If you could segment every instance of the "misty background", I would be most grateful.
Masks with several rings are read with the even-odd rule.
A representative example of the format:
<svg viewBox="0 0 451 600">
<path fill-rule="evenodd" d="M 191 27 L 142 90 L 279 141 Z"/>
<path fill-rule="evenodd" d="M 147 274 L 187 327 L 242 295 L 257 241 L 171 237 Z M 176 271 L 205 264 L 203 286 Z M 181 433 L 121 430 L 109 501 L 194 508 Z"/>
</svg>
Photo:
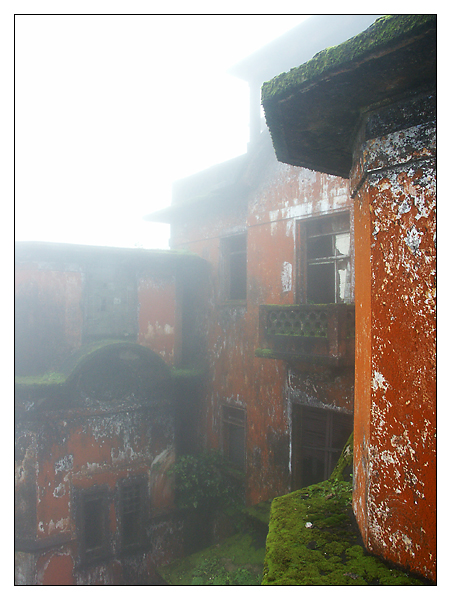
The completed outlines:
<svg viewBox="0 0 451 600">
<path fill-rule="evenodd" d="M 143 216 L 170 205 L 172 182 L 246 152 L 249 138 L 249 84 L 227 73 L 233 65 L 307 19 L 307 15 L 15 15 L 15 240 L 44 241 L 127 247 L 168 248 L 169 225 L 145 222 Z"/>
</svg>

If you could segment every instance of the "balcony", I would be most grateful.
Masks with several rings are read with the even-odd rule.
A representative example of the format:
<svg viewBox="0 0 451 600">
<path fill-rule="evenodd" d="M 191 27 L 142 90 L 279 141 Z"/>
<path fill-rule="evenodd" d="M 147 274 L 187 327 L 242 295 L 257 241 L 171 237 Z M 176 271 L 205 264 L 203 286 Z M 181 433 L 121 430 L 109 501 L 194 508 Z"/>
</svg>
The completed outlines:
<svg viewBox="0 0 451 600">
<path fill-rule="evenodd" d="M 263 346 L 255 351 L 257 357 L 299 361 L 334 366 L 350 366 L 354 364 L 355 336 L 354 330 L 355 312 L 354 304 L 333 304 L 311 305 L 260 305 L 260 339 Z"/>
</svg>

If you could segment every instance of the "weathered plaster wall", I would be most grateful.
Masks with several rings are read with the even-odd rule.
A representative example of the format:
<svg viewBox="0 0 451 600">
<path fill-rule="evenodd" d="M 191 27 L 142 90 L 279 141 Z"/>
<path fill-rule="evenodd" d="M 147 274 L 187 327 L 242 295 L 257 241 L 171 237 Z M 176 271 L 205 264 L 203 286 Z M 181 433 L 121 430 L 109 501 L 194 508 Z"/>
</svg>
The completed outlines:
<svg viewBox="0 0 451 600">
<path fill-rule="evenodd" d="M 278 163 L 274 156 L 269 140 L 263 140 L 260 152 L 251 158 L 244 177 L 248 190 L 236 196 L 225 197 L 217 210 L 211 207 L 191 214 L 183 223 L 173 223 L 171 235 L 172 247 L 188 249 L 207 260 L 211 266 L 209 288 L 205 301 L 204 325 L 207 338 L 207 373 L 204 393 L 205 411 L 205 445 L 216 448 L 221 446 L 221 405 L 246 408 L 246 502 L 254 504 L 290 490 L 291 481 L 290 448 L 290 402 L 302 402 L 306 399 L 301 390 L 307 385 L 307 376 L 302 371 L 302 365 L 292 366 L 290 372 L 300 367 L 297 379 L 289 375 L 286 361 L 257 358 L 254 353 L 261 344 L 259 328 L 259 305 L 264 304 L 292 304 L 296 302 L 297 237 L 296 222 L 303 217 L 318 216 L 345 209 L 352 209 L 347 181 Z M 227 302 L 222 294 L 220 241 L 222 237 L 247 232 L 247 298 L 245 302 Z M 327 404 L 352 410 L 353 398 L 353 375 L 341 373 L 341 384 L 336 387 L 322 369 L 309 369 L 308 378 L 311 394 Z"/>
<path fill-rule="evenodd" d="M 138 283 L 138 304 L 139 308 L 138 319 L 139 324 L 138 343 L 150 348 L 162 356 L 168 364 L 174 365 L 175 360 L 177 323 L 176 286 L 175 275 L 164 278 L 140 277 Z"/>
<path fill-rule="evenodd" d="M 355 197 L 356 232 L 356 381 L 354 510 L 368 548 L 385 558 L 432 579 L 436 578 L 436 481 L 436 418 L 435 409 L 436 387 L 436 323 L 435 319 L 436 269 L 435 123 L 427 122 L 362 141 L 351 182 L 358 191 Z"/>
<path fill-rule="evenodd" d="M 84 343 L 103 337 L 113 337 L 136 341 L 158 353 L 170 365 L 174 365 L 180 355 L 181 333 L 178 299 L 176 292 L 176 263 L 171 257 L 166 260 L 160 256 L 121 256 L 116 249 L 104 249 L 84 250 L 85 255 L 79 256 L 81 247 L 61 248 L 58 244 L 45 248 L 45 260 L 29 260 L 28 255 L 44 253 L 38 244 L 27 251 L 25 258 L 20 255 L 23 251 L 19 242 L 16 263 L 15 297 L 16 301 L 16 375 L 30 376 L 58 370 L 62 362 Z"/>
<path fill-rule="evenodd" d="M 183 553 L 183 521 L 174 506 L 173 481 L 168 471 L 175 459 L 176 447 L 175 394 L 184 399 L 185 383 L 180 381 L 175 391 L 169 369 L 181 358 L 181 330 L 180 303 L 183 299 L 183 281 L 177 281 L 177 273 L 190 273 L 191 261 L 179 266 L 175 255 L 58 245 L 18 244 L 16 259 L 16 348 L 17 352 L 15 482 L 16 583 L 25 585 L 122 584 L 151 583 L 156 573 L 155 569 Z M 96 562 L 83 561 L 79 509 L 81 491 L 102 488 L 107 489 L 108 531 L 108 553 Z M 144 539 L 138 552 L 124 552 L 121 546 L 120 491 L 122 484 L 130 479 L 143 481 L 147 495 L 143 525 Z M 105 331 L 106 339 L 98 339 L 99 331 Z"/>
<path fill-rule="evenodd" d="M 181 555 L 183 541 L 182 522 L 174 509 L 172 477 L 167 473 L 175 459 L 175 432 L 172 387 L 168 369 L 159 368 L 161 359 L 157 358 L 142 368 L 154 375 L 154 390 L 146 401 L 127 395 L 109 399 L 81 398 L 79 382 L 90 375 L 89 360 L 82 365 L 76 377 L 69 378 L 65 386 L 61 386 L 57 409 L 49 410 L 43 397 L 46 393 L 37 391 L 36 403 L 20 402 L 24 386 L 17 391 L 18 408 L 16 431 L 16 580 L 18 584 L 84 585 L 103 584 L 151 583 L 156 573 L 155 568 Z M 93 562 L 84 560 L 80 524 L 81 492 L 101 488 L 106 489 L 107 529 L 107 546 L 102 557 Z M 146 489 L 141 520 L 144 537 L 138 550 L 126 551 L 121 547 L 121 532 L 120 487 L 129 480 L 141 482 Z"/>
<path fill-rule="evenodd" d="M 83 285 L 83 276 L 82 271 L 69 265 L 64 269 L 56 269 L 53 265 L 32 264 L 16 264 L 15 283 L 16 304 L 15 309 L 15 344 L 16 354 L 15 359 L 16 375 L 34 375 L 55 369 L 60 358 L 79 347 L 82 339 L 82 322 L 83 318 L 81 304 Z"/>
</svg>

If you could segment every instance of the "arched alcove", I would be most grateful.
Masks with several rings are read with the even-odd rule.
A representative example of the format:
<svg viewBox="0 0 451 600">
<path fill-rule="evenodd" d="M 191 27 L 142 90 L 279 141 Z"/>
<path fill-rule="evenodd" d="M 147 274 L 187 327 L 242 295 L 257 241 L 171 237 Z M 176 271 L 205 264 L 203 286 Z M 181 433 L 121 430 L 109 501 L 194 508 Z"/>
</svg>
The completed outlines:
<svg viewBox="0 0 451 600">
<path fill-rule="evenodd" d="M 158 398 L 168 397 L 171 389 L 170 369 L 159 355 L 147 348 L 134 343 L 117 341 L 106 341 L 82 347 L 79 351 L 72 356 L 63 366 L 63 370 L 67 376 L 66 385 L 77 399 L 116 403 L 128 400 L 143 402 Z"/>
</svg>

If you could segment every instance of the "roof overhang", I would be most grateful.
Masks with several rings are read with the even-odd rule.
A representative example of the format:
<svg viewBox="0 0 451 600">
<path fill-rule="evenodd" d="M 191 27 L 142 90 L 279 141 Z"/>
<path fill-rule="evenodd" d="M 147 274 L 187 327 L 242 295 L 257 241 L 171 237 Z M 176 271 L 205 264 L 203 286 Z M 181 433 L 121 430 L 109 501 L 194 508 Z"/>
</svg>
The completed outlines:
<svg viewBox="0 0 451 600">
<path fill-rule="evenodd" d="M 189 263 L 205 263 L 202 258 L 191 252 L 175 250 L 131 248 L 96 246 L 77 244 L 31 241 L 15 241 L 15 264 L 43 263 L 54 264 L 65 263 L 85 265 L 90 265 L 98 261 L 103 263 L 108 262 L 126 264 L 139 267 L 152 265 L 173 266 L 180 264 L 185 265 Z"/>
<path fill-rule="evenodd" d="M 282 162 L 348 178 L 351 168 L 354 139 L 362 118 L 365 113 L 379 106 L 395 102 L 422 89 L 427 90 L 436 87 L 436 15 L 394 15 L 380 18 L 365 31 L 340 45 L 323 50 L 307 63 L 280 75 L 264 85 L 262 89 L 262 102 L 277 158 Z"/>
</svg>

